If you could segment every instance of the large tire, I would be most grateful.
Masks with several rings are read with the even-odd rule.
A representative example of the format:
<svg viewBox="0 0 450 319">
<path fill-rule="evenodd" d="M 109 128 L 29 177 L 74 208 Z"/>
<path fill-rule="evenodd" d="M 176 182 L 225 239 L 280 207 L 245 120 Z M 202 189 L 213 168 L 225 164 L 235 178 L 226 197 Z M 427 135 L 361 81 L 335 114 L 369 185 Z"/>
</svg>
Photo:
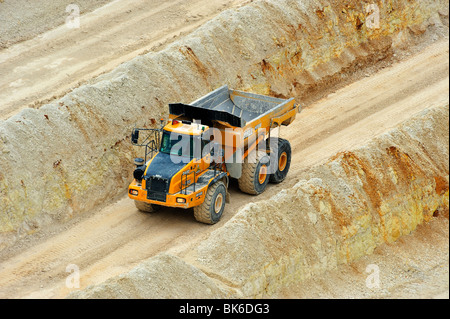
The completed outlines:
<svg viewBox="0 0 450 319">
<path fill-rule="evenodd" d="M 242 176 L 238 181 L 240 190 L 245 193 L 253 195 L 258 195 L 264 192 L 269 182 L 269 178 L 268 169 L 270 162 L 269 157 L 264 155 L 258 160 L 254 163 L 250 163 L 247 157 L 244 161 L 242 169 Z"/>
<path fill-rule="evenodd" d="M 138 210 L 142 212 L 149 213 L 154 213 L 160 210 L 161 208 L 161 206 L 147 203 L 135 200 L 135 205 Z"/>
<path fill-rule="evenodd" d="M 274 139 L 270 139 L 268 143 L 275 149 L 270 149 L 271 153 L 271 163 L 274 167 L 271 167 L 271 172 L 273 172 L 270 176 L 270 182 L 276 184 L 280 183 L 285 180 L 290 168 L 291 158 L 292 152 L 290 143 L 286 139 L 279 138 Z"/>
<path fill-rule="evenodd" d="M 208 188 L 205 198 L 204 202 L 200 205 L 194 208 L 194 216 L 197 221 L 203 223 L 212 225 L 218 223 L 222 215 L 225 208 L 226 196 L 226 188 L 225 184 L 221 180 Z"/>
</svg>

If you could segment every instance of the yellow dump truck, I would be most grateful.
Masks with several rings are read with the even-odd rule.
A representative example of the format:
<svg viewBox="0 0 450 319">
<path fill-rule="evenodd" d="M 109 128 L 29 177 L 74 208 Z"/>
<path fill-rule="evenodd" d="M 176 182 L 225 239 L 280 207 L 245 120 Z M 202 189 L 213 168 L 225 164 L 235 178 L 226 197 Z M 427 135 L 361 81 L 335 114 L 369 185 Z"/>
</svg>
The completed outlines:
<svg viewBox="0 0 450 319">
<path fill-rule="evenodd" d="M 273 136 L 273 129 L 291 124 L 302 108 L 292 99 L 282 99 L 232 90 L 224 86 L 189 104 L 169 104 L 169 122 L 161 121 L 161 127 L 154 129 L 134 129 L 131 138 L 133 145 L 145 147 L 145 157 L 135 159 L 134 180 L 129 187 L 129 197 L 134 200 L 137 208 L 144 212 L 155 212 L 162 207 L 193 208 L 196 221 L 213 225 L 219 221 L 224 211 L 225 203 L 230 201 L 228 190 L 230 178 L 237 179 L 240 190 L 253 196 L 264 192 L 269 182 L 280 183 L 285 179 L 290 167 L 291 155 L 291 147 L 289 141 Z"/>
</svg>

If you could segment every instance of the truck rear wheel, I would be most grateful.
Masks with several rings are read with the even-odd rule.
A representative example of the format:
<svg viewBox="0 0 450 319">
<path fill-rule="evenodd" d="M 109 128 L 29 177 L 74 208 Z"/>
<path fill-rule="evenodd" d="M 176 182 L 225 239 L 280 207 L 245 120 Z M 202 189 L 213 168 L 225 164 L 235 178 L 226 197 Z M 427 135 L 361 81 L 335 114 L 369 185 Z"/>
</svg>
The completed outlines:
<svg viewBox="0 0 450 319">
<path fill-rule="evenodd" d="M 226 188 L 225 184 L 221 180 L 208 188 L 205 198 L 204 202 L 200 205 L 194 208 L 194 216 L 197 221 L 203 223 L 212 225 L 218 223 L 222 215 L 225 208 L 226 196 Z"/>
<path fill-rule="evenodd" d="M 270 161 L 268 156 L 263 156 L 254 163 L 249 163 L 247 157 L 244 161 L 242 171 L 242 176 L 238 181 L 240 190 L 245 193 L 253 195 L 258 195 L 264 192 L 266 188 L 269 181 L 270 176 L 268 173 L 269 165 Z"/>
<path fill-rule="evenodd" d="M 291 158 L 292 150 L 291 152 L 291 147 L 290 142 L 286 140 L 281 138 L 277 138 L 275 144 L 276 149 L 271 151 L 272 154 L 276 154 L 277 158 L 271 158 L 273 165 L 274 165 L 273 170 L 274 173 L 270 175 L 270 182 L 276 184 L 280 183 L 285 180 L 286 177 L 290 168 Z"/>
<path fill-rule="evenodd" d="M 134 200 L 136 208 L 142 212 L 149 213 L 154 213 L 160 210 L 162 206 L 156 205 Z"/>
</svg>

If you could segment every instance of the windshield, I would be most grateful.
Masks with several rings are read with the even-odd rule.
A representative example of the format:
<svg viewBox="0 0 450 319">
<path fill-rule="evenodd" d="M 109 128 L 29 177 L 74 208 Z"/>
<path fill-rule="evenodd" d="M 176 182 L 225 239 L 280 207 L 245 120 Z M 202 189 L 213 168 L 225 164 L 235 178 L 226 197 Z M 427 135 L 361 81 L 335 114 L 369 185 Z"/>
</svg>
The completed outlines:
<svg viewBox="0 0 450 319">
<path fill-rule="evenodd" d="M 168 154 L 177 156 L 186 157 L 190 159 L 199 158 L 199 156 L 195 156 L 196 154 L 201 155 L 201 137 L 165 131 L 164 131 L 162 136 L 160 152 Z"/>
</svg>

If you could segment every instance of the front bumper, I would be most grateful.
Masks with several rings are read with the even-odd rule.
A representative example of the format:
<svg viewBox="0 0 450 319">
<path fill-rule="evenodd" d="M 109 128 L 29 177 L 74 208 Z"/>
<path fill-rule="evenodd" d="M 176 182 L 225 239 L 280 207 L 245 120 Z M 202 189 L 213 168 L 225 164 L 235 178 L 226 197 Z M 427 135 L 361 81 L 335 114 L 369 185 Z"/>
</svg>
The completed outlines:
<svg viewBox="0 0 450 319">
<path fill-rule="evenodd" d="M 187 195 L 183 193 L 169 194 L 166 195 L 166 200 L 165 202 L 153 200 L 148 199 L 148 195 L 147 190 L 142 188 L 142 185 L 138 183 L 135 179 L 130 185 L 128 191 L 128 197 L 134 200 L 167 207 L 180 208 L 187 209 L 201 205 L 204 201 L 207 188 L 207 186 L 197 190 Z"/>
</svg>

